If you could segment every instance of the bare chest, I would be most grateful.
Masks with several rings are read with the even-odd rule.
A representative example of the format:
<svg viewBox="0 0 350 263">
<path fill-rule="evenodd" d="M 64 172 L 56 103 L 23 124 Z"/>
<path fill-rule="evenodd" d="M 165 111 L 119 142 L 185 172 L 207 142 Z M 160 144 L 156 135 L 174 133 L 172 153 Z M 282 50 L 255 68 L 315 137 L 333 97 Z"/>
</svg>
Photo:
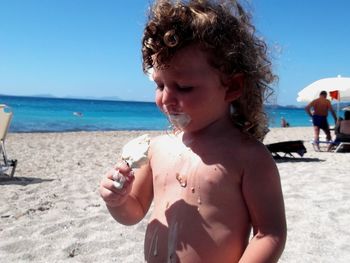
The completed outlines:
<svg viewBox="0 0 350 263">
<path fill-rule="evenodd" d="M 188 204 L 197 207 L 199 211 L 204 203 L 207 207 L 213 205 L 217 205 L 218 199 L 223 204 L 234 203 L 236 199 L 239 203 L 241 199 L 240 185 L 241 181 L 239 169 L 227 169 L 226 165 L 218 159 L 208 157 L 208 155 L 199 155 L 188 148 L 184 147 L 170 149 L 162 151 L 162 155 L 157 156 L 152 162 L 154 193 L 154 200 L 156 205 L 162 205 L 166 209 L 178 200 L 182 200 Z"/>
<path fill-rule="evenodd" d="M 153 175 L 154 195 L 154 209 L 147 230 L 145 242 L 145 256 L 151 262 L 236 262 L 243 252 L 249 233 L 249 224 L 248 215 L 241 191 L 241 181 L 239 169 L 228 168 L 222 157 L 215 154 L 215 150 L 200 155 L 185 147 L 169 147 L 169 149 L 163 148 L 160 154 L 152 158 L 151 163 Z M 202 254 L 203 258 L 197 256 Z"/>
</svg>

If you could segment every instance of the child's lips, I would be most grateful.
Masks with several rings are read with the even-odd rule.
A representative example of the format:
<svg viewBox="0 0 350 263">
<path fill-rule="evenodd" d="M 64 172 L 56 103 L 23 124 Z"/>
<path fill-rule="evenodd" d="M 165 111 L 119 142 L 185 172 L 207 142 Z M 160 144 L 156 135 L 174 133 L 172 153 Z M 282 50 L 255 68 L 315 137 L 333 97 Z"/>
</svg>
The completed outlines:
<svg viewBox="0 0 350 263">
<path fill-rule="evenodd" d="M 179 110 L 174 110 L 164 109 L 164 113 L 167 115 L 176 115 L 185 114 L 183 111 Z"/>
<path fill-rule="evenodd" d="M 177 112 L 173 112 L 171 113 L 167 113 L 167 115 L 172 116 L 180 116 L 185 114 L 186 113 Z"/>
<path fill-rule="evenodd" d="M 167 116 L 170 122 L 177 128 L 181 130 L 182 129 L 186 127 L 191 121 L 191 119 L 189 115 L 183 112 L 170 112 L 172 113 L 167 113 Z"/>
</svg>

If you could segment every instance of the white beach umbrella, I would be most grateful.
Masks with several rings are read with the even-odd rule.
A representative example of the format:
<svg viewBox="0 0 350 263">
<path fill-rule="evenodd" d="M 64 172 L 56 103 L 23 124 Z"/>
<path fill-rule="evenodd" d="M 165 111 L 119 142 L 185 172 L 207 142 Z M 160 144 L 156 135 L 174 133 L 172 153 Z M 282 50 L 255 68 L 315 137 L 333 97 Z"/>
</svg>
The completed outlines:
<svg viewBox="0 0 350 263">
<path fill-rule="evenodd" d="M 339 102 L 350 101 L 350 78 L 344 78 L 339 75 L 335 78 L 327 78 L 321 79 L 312 83 L 303 89 L 298 93 L 297 102 L 309 102 L 319 97 L 320 91 L 326 91 L 328 95 L 328 98 L 337 100 L 337 116 L 339 116 Z"/>
<path fill-rule="evenodd" d="M 339 96 L 339 101 L 350 101 L 350 78 L 347 78 L 339 76 L 334 78 L 327 78 L 321 79 L 312 83 L 303 89 L 298 93 L 297 102 L 309 102 L 319 97 L 319 93 L 326 90 L 330 99 L 330 92 L 338 92 Z"/>
</svg>

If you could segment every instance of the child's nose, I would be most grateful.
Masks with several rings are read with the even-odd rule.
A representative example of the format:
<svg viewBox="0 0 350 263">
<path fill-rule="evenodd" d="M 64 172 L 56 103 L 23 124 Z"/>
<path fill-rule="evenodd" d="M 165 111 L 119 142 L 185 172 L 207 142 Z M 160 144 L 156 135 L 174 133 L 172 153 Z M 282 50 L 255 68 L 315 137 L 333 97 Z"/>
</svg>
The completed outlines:
<svg viewBox="0 0 350 263">
<path fill-rule="evenodd" d="M 170 105 L 175 105 L 177 100 L 176 97 L 176 96 L 175 92 L 168 88 L 164 88 L 162 96 L 162 101 L 163 105 L 167 106 Z"/>
</svg>

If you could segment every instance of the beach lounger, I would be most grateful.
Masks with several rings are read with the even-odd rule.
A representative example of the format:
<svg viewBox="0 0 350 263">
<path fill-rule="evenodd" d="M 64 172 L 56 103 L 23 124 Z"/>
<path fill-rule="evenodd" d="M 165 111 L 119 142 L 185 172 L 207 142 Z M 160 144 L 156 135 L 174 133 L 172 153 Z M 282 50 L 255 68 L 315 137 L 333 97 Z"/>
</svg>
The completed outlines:
<svg viewBox="0 0 350 263">
<path fill-rule="evenodd" d="M 311 141 L 310 139 L 310 143 L 312 144 L 314 150 L 318 152 L 323 151 L 329 151 L 329 150 L 332 146 L 333 144 L 334 146 L 334 142 L 332 141 L 328 141 L 324 139 L 325 140 L 316 141 L 312 139 Z"/>
<path fill-rule="evenodd" d="M 350 152 L 350 141 L 349 124 L 350 120 L 343 120 L 339 122 L 338 130 L 337 128 L 335 132 L 336 138 L 334 142 L 333 141 L 333 145 L 332 149 L 334 149 L 334 152 Z"/>
<path fill-rule="evenodd" d="M 350 152 L 350 134 L 346 134 L 338 133 L 336 139 L 334 142 L 334 148 L 333 146 L 334 152 Z"/>
<path fill-rule="evenodd" d="M 350 139 L 349 137 L 349 141 L 320 141 L 317 143 L 313 140 L 310 141 L 315 151 L 325 151 L 332 152 L 330 151 L 339 152 L 350 152 Z"/>
<path fill-rule="evenodd" d="M 12 115 L 12 113 L 6 105 L 0 104 L 0 158 L 1 156 L 0 163 L 0 175 L 4 175 L 11 167 L 11 172 L 8 176 L 13 177 L 14 175 L 17 163 L 17 160 L 12 160 L 8 159 L 5 147 L 5 141 L 8 129 L 11 121 Z"/>
<path fill-rule="evenodd" d="M 287 141 L 269 144 L 265 145 L 274 157 L 281 158 L 283 157 L 278 154 L 280 153 L 284 153 L 285 158 L 288 154 L 290 157 L 294 157 L 293 153 L 297 153 L 299 156 L 303 157 L 303 156 L 307 151 L 303 143 L 304 142 L 300 140 L 296 140 L 294 141 Z"/>
<path fill-rule="evenodd" d="M 335 149 L 334 151 L 338 153 L 339 152 L 350 152 L 350 142 L 341 142 Z"/>
</svg>

